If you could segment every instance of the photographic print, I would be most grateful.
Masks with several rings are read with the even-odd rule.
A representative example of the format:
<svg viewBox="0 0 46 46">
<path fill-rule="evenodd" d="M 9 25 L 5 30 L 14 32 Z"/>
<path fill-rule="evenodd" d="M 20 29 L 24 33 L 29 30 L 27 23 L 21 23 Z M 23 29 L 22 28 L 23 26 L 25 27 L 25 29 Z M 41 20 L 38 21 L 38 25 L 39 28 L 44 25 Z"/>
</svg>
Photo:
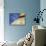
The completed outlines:
<svg viewBox="0 0 46 46">
<path fill-rule="evenodd" d="M 12 25 L 25 25 L 25 13 L 9 13 L 9 24 Z"/>
</svg>

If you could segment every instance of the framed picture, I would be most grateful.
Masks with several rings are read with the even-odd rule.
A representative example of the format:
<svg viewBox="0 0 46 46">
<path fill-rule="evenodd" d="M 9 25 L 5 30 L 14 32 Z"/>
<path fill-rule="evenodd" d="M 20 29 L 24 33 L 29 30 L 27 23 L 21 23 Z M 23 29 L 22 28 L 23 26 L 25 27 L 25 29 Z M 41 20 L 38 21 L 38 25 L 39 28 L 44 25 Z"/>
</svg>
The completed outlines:
<svg viewBox="0 0 46 46">
<path fill-rule="evenodd" d="M 15 25 L 13 26 L 18 25 L 25 25 L 25 13 L 9 13 L 9 24 L 11 25 Z"/>
</svg>

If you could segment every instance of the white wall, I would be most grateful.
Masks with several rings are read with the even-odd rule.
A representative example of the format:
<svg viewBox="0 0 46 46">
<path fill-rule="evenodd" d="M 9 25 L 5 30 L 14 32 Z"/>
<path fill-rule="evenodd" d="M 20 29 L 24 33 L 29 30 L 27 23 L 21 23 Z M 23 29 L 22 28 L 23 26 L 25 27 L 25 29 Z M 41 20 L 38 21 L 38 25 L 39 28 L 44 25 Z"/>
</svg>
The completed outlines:
<svg viewBox="0 0 46 46">
<path fill-rule="evenodd" d="M 4 7 L 3 9 L 4 4 L 3 0 L 0 0 L 0 42 L 3 42 L 4 40 Z"/>
<path fill-rule="evenodd" d="M 46 0 L 40 0 L 40 7 L 41 11 L 44 9 L 46 9 Z M 46 11 L 44 11 L 42 17 L 43 15 L 43 21 L 44 22 L 40 21 L 40 24 L 46 27 Z"/>
</svg>

